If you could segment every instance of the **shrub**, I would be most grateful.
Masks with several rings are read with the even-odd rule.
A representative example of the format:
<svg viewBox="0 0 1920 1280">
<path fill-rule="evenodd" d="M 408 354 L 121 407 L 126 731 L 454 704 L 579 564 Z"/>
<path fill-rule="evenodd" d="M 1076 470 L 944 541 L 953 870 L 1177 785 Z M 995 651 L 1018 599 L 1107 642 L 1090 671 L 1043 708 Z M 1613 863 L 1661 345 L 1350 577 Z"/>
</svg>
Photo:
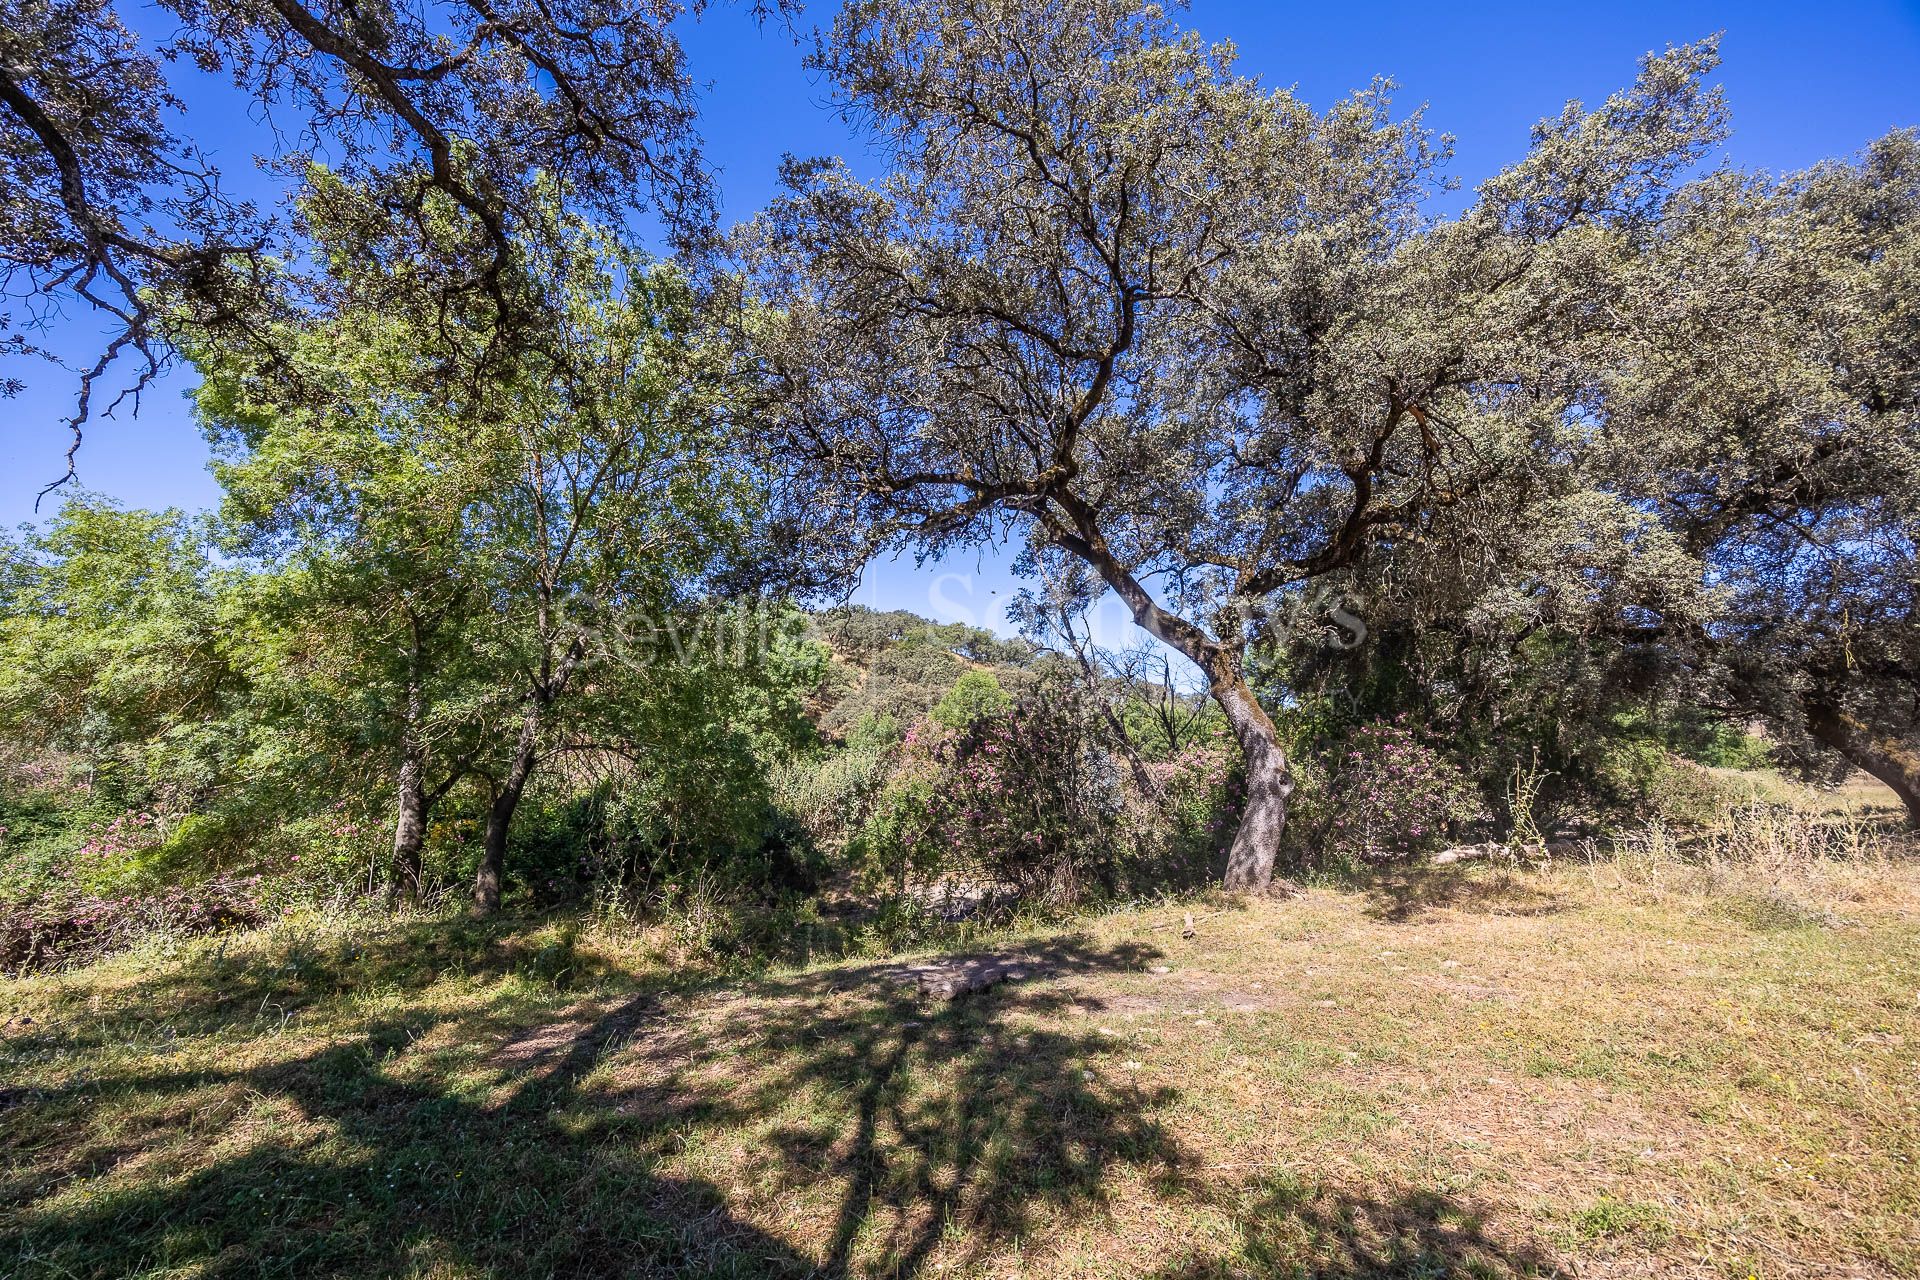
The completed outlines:
<svg viewBox="0 0 1920 1280">
<path fill-rule="evenodd" d="M 892 771 L 870 805 L 847 849 L 849 863 L 866 888 L 890 887 L 895 893 L 903 892 L 912 878 L 937 876 L 947 869 L 942 847 L 935 835 L 935 793 L 944 776 L 935 748 L 945 731 L 925 721 L 910 729 L 893 763 Z"/>
<path fill-rule="evenodd" d="M 260 925 L 268 916 L 260 901 L 261 881 L 257 875 L 244 878 L 214 878 L 190 886 L 172 885 L 147 894 L 99 896 L 70 885 L 33 902 L 0 907 L 0 970 L 10 976 L 85 963 L 153 934 L 188 937 Z"/>
<path fill-rule="evenodd" d="M 1703 734 L 1700 741 L 1688 745 L 1687 754 L 1701 764 L 1713 767 L 1747 770 L 1765 769 L 1773 763 L 1773 746 L 1767 740 L 1725 723 L 1714 723 Z"/>
<path fill-rule="evenodd" d="M 944 731 L 931 723 L 916 727 L 908 742 L 926 754 L 917 803 L 925 805 L 921 863 L 937 862 L 939 871 L 988 885 L 1010 900 L 1053 904 L 1072 902 L 1096 888 L 1111 893 L 1116 887 L 1116 833 L 1122 798 L 1111 760 L 1090 735 L 1091 719 L 1071 692 L 1056 689 L 1028 699 L 998 714 L 983 714 L 958 731 Z"/>
<path fill-rule="evenodd" d="M 1150 790 L 1128 786 L 1123 811 L 1121 845 L 1128 855 L 1117 876 L 1119 893 L 1134 898 L 1168 890 L 1190 890 L 1214 880 L 1234 833 L 1244 786 L 1239 767 L 1239 754 L 1223 729 L 1200 740 L 1189 742 L 1167 758 L 1146 764 Z"/>
<path fill-rule="evenodd" d="M 1092 877 L 1110 882 L 1101 837 L 1106 831 L 1109 805 L 1099 779 L 1105 759 L 1089 749 L 1078 720 L 1061 700 L 1034 701 L 1006 714 L 979 718 L 940 747 L 945 776 L 934 806 L 936 837 L 964 855 L 981 877 L 1006 886 L 1016 899 L 1065 903 L 1082 895 Z"/>
<path fill-rule="evenodd" d="M 860 827 L 874 798 L 886 784 L 892 752 L 887 746 L 869 741 L 852 743 L 842 750 L 825 753 L 815 758 L 790 761 L 774 767 L 770 779 L 772 802 L 778 812 L 791 816 L 820 848 L 840 848 Z"/>
<path fill-rule="evenodd" d="M 1404 858 L 1445 844 L 1453 828 L 1482 816 L 1477 795 L 1462 772 L 1436 748 L 1421 741 L 1403 719 L 1366 723 L 1346 737 L 1326 772 L 1325 786 L 1308 787 L 1305 798 L 1318 808 L 1324 855 L 1372 861 Z"/>
<path fill-rule="evenodd" d="M 1646 738 L 1601 738 L 1590 755 L 1590 767 L 1598 797 L 1609 806 L 1640 818 L 1653 818 L 1680 826 L 1703 826 L 1717 822 L 1749 795 L 1750 789 L 1716 775 L 1707 768 L 1676 755 L 1656 741 Z"/>
</svg>

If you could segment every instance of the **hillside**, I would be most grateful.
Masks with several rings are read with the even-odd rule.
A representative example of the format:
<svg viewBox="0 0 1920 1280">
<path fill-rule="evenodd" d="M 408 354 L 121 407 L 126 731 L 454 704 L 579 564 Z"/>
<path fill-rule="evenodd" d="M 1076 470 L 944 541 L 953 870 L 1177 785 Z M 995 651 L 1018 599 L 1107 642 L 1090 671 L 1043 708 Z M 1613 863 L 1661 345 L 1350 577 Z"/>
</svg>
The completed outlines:
<svg viewBox="0 0 1920 1280">
<path fill-rule="evenodd" d="M 986 630 L 959 623 L 938 623 L 906 610 L 879 611 L 859 606 L 848 606 L 811 616 L 809 633 L 830 655 L 826 673 L 809 698 L 808 713 L 824 737 L 833 742 L 864 732 L 900 732 L 934 708 L 966 671 L 990 672 L 1004 688 L 1024 689 L 1038 652 L 1022 640 L 1004 640 Z"/>
</svg>

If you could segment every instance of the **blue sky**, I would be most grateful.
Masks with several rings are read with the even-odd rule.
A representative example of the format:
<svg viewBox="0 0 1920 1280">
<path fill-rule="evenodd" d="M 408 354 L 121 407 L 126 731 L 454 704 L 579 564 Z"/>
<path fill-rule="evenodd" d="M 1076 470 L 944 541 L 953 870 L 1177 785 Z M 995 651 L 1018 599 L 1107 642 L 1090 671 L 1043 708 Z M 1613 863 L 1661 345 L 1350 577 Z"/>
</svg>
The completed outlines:
<svg viewBox="0 0 1920 1280">
<path fill-rule="evenodd" d="M 1523 153 L 1529 125 L 1575 96 L 1593 103 L 1629 81 L 1642 52 L 1724 31 L 1722 82 L 1732 105 L 1735 131 L 1727 153 L 1741 167 L 1780 171 L 1851 153 L 1892 127 L 1920 125 L 1920 3 L 1788 3 L 1440 4 L 1302 5 L 1263 0 L 1194 0 L 1182 24 L 1240 48 L 1240 69 L 1322 107 L 1381 74 L 1397 80 L 1402 106 L 1427 105 L 1430 125 L 1457 136 L 1453 173 L 1468 187 Z M 800 52 L 781 30 L 757 28 L 737 6 L 720 6 L 684 33 L 694 77 L 705 85 L 702 132 L 721 179 L 724 217 L 748 217 L 773 193 L 775 168 L 783 153 L 845 155 L 857 171 L 872 172 L 857 141 L 825 107 L 826 90 L 803 71 Z M 151 390 L 139 416 L 94 422 L 80 460 L 81 480 L 90 488 L 133 506 L 207 507 L 218 501 L 205 450 L 182 399 L 192 375 L 184 371 Z M 73 379 L 59 370 L 12 361 L 12 371 L 30 384 L 21 398 L 0 402 L 0 528 L 30 519 L 36 490 L 60 472 Z M 1000 628 L 999 610 L 1015 585 L 1007 569 L 1011 549 L 989 548 L 918 568 L 910 559 L 873 565 L 856 599 Z M 182 130 L 233 172 L 267 144 L 231 91 L 215 77 L 188 81 Z M 89 355 L 98 325 L 74 312 L 52 345 Z M 130 4 L 128 19 L 144 29 L 162 30 L 160 16 Z M 816 1 L 806 17 L 824 22 L 832 7 Z"/>
</svg>

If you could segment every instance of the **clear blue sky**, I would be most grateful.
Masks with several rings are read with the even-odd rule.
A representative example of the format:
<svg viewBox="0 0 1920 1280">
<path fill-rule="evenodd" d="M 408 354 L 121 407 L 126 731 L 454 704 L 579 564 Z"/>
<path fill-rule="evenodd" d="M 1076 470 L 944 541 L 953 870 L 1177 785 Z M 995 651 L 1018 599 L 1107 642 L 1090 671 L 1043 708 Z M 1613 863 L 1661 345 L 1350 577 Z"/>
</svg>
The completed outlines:
<svg viewBox="0 0 1920 1280">
<path fill-rule="evenodd" d="M 1195 0 L 1182 24 L 1240 47 L 1241 70 L 1323 106 L 1383 73 L 1397 80 L 1402 105 L 1428 104 L 1430 124 L 1458 137 L 1453 173 L 1468 186 L 1522 154 L 1530 125 L 1574 96 L 1593 103 L 1629 81 L 1642 52 L 1724 31 L 1722 82 L 1734 109 L 1731 160 L 1744 167 L 1783 171 L 1852 152 L 1892 127 L 1920 124 L 1920 3 L 1777 3 L 1454 4 L 1381 2 L 1364 7 L 1255 0 Z M 693 73 L 706 86 L 702 131 L 721 178 L 725 218 L 747 217 L 769 198 L 781 154 L 845 154 L 857 170 L 871 172 L 856 141 L 824 107 L 825 90 L 803 73 L 799 50 L 776 28 L 757 29 L 737 7 L 721 6 L 684 32 Z M 208 507 L 219 495 L 205 468 L 207 454 L 182 400 L 192 375 L 183 372 L 151 390 L 139 418 L 95 422 L 79 463 L 83 483 L 133 506 Z M 0 528 L 31 519 L 34 493 L 60 471 L 73 380 L 56 369 L 10 361 L 30 386 L 22 398 L 0 402 Z M 998 608 L 1014 585 L 1005 567 L 1011 551 L 992 549 L 918 569 L 909 560 L 872 567 L 858 599 L 999 627 Z M 265 141 L 233 94 L 217 77 L 187 81 L 187 113 L 179 127 L 230 170 L 244 170 Z M 76 312 L 52 341 L 75 354 L 91 354 L 96 324 Z M 161 16 L 129 6 L 134 24 L 161 30 Z M 832 4 L 815 2 L 806 18 L 824 22 Z"/>
</svg>

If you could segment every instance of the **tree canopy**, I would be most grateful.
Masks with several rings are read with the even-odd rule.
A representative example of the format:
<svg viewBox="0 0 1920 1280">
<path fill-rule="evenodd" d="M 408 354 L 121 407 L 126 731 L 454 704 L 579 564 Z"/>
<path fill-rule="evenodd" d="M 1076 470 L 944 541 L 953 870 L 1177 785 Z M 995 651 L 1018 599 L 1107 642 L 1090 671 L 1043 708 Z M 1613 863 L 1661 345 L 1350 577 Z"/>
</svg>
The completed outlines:
<svg viewBox="0 0 1920 1280">
<path fill-rule="evenodd" d="M 670 20 L 690 6 L 653 0 L 477 0 L 364 4 L 349 0 L 174 0 L 157 7 L 171 28 L 152 40 L 136 33 L 113 0 L 9 0 L 0 7 L 0 180 L 11 194 L 0 208 L 0 279 L 28 310 L 20 317 L 0 313 L 0 352 L 39 352 L 34 323 L 70 303 L 110 318 L 115 330 L 99 356 L 82 365 L 72 426 L 76 449 L 99 383 L 125 354 L 134 365 L 107 405 L 137 394 L 174 359 L 167 322 L 189 316 L 206 341 L 258 344 L 271 334 L 271 323 L 328 281 L 296 269 L 311 258 L 307 218 L 252 200 L 193 142 L 179 83 L 182 67 L 227 76 L 263 119 L 275 167 L 296 179 L 317 158 L 350 182 L 360 207 L 335 223 L 358 233 L 335 251 L 411 263 L 409 273 L 352 277 L 428 293 L 437 308 L 484 307 L 505 335 L 559 302 L 518 256 L 556 191 L 568 207 L 611 223 L 645 211 L 685 240 L 701 236 L 711 218 L 714 188 L 695 133 L 692 82 Z M 750 7 L 760 18 L 786 7 L 785 0 L 762 0 Z"/>
<path fill-rule="evenodd" d="M 1157 7 L 1116 0 L 952 5 L 929 0 L 868 0 L 845 7 L 815 62 L 892 162 L 888 177 L 870 188 L 831 162 L 790 163 L 786 194 L 738 238 L 742 276 L 762 305 L 739 308 L 766 407 L 784 450 L 818 480 L 806 495 L 882 547 L 908 541 L 933 551 L 1019 529 L 1040 556 L 1075 557 L 1092 569 L 1088 589 L 1114 591 L 1143 628 L 1199 665 L 1243 746 L 1253 794 L 1227 876 L 1232 886 L 1263 888 L 1270 874 L 1291 781 L 1270 719 L 1245 684 L 1242 654 L 1282 597 L 1423 530 L 1438 512 L 1493 483 L 1537 483 L 1591 443 L 1596 361 L 1636 303 L 1680 181 L 1724 133 L 1724 103 L 1702 80 L 1717 60 L 1712 41 L 1648 57 L 1635 84 L 1590 112 L 1576 104 L 1538 127 L 1528 156 L 1483 184 L 1466 212 L 1443 218 L 1430 210 L 1445 149 L 1416 114 L 1396 119 L 1382 83 L 1322 113 L 1234 73 L 1232 50 L 1179 31 Z"/>
<path fill-rule="evenodd" d="M 7 339 L 15 354 L 63 300 L 105 310 L 119 333 L 80 378 L 75 430 L 118 354 L 134 352 L 133 392 L 177 357 L 191 361 L 225 501 L 206 521 L 79 498 L 6 549 L 0 720 L 35 779 L 84 772 L 72 812 L 150 813 L 154 846 L 258 863 L 335 835 L 365 884 L 415 899 L 462 879 L 483 913 L 531 886 L 532 867 L 571 858 L 546 884 L 723 864 L 793 887 L 824 859 L 904 900 L 913 880 L 972 875 L 1051 899 L 1212 876 L 1241 891 L 1327 857 L 1410 857 L 1443 837 L 1542 830 L 1520 795 L 1550 775 L 1590 810 L 1651 802 L 1648 779 L 1678 759 L 1769 758 L 1815 775 L 1843 761 L 1879 776 L 1920 816 L 1920 638 L 1913 629 L 1920 409 L 1920 135 L 1899 131 L 1797 174 L 1742 173 L 1718 154 L 1730 127 L 1713 38 L 1649 53 L 1621 91 L 1540 120 L 1524 153 L 1464 194 L 1447 177 L 1450 143 L 1379 81 L 1322 110 L 1240 73 L 1235 55 L 1144 0 L 848 0 L 808 59 L 881 163 L 871 183 L 835 159 L 788 159 L 777 199 L 722 238 L 669 3 L 164 3 L 171 35 L 138 34 L 107 0 L 0 1 L 0 168 L 21 196 L 0 209 L 0 265 L 27 308 Z M 844 603 L 876 554 L 942 555 L 991 543 L 1018 544 L 1017 638 Z M 273 127 L 288 198 L 265 209 L 232 196 L 181 131 L 179 59 L 225 74 Z M 1088 613 L 1117 599 L 1149 645 L 1118 653 L 1095 644 Z M 670 257 L 639 251 L 638 215 L 658 219 Z"/>
</svg>

